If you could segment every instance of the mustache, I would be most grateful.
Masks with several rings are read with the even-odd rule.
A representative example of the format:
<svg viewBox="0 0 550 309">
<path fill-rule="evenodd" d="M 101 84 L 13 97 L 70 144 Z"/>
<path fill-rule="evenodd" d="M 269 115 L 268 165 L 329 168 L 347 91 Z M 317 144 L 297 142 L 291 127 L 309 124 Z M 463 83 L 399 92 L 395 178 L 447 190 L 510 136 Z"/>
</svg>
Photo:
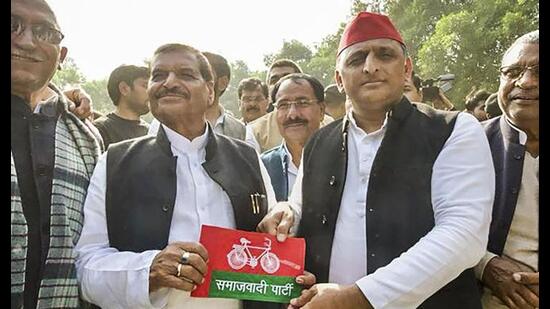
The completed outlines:
<svg viewBox="0 0 550 309">
<path fill-rule="evenodd" d="M 256 106 L 252 106 L 247 108 L 246 107 L 246 112 L 255 111 L 259 111 L 259 108 Z"/>
<path fill-rule="evenodd" d="M 177 96 L 182 97 L 186 99 L 190 99 L 190 94 L 186 92 L 179 89 L 167 89 L 163 88 L 165 89 L 161 89 L 155 94 L 155 98 L 159 99 L 165 96 Z"/>
<path fill-rule="evenodd" d="M 308 122 L 307 120 L 300 118 L 296 118 L 298 119 L 290 119 L 284 122 L 283 125 L 284 127 L 293 125 L 298 124 L 306 125 Z"/>
</svg>

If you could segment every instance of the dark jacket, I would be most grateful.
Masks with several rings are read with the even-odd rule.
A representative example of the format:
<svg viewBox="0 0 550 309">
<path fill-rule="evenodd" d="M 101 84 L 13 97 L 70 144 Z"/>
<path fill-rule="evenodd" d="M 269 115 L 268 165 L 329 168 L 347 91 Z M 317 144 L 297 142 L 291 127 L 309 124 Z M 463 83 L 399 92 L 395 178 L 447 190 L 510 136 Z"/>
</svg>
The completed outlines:
<svg viewBox="0 0 550 309">
<path fill-rule="evenodd" d="M 147 136 L 110 145 L 107 154 L 106 217 L 110 246 L 122 251 L 141 252 L 154 249 L 162 251 L 167 245 L 176 195 L 176 158 L 172 154 L 170 144 L 161 125 L 157 136 Z M 243 142 L 215 133 L 210 127 L 206 151 L 206 160 L 202 165 L 210 177 L 221 186 L 228 195 L 233 207 L 237 230 L 255 231 L 257 225 L 267 212 L 267 198 L 261 205 L 260 212 L 255 214 L 252 210 L 250 195 L 255 193 L 266 194 L 260 171 L 258 158 L 255 150 Z M 266 303 L 252 302 L 247 301 L 244 308 L 265 308 Z"/>
<path fill-rule="evenodd" d="M 431 201 L 431 185 L 432 167 L 446 141 L 452 132 L 458 113 L 438 111 L 426 105 L 413 105 L 404 97 L 389 113 L 386 133 L 374 160 L 370 175 L 367 197 L 367 205 L 368 209 L 366 219 L 368 252 L 367 261 L 367 273 L 370 274 L 389 263 L 416 243 L 434 227 L 434 216 Z M 304 150 L 303 165 L 303 195 L 302 218 L 297 236 L 306 237 L 307 248 L 306 255 L 306 269 L 315 274 L 318 282 L 327 282 L 328 278 L 333 239 L 344 187 L 346 181 L 347 161 L 347 128 L 349 122 L 346 118 L 330 124 L 320 130 L 311 137 Z M 425 301 L 420 308 L 481 308 L 480 297 L 473 270 L 468 269 Z"/>
<path fill-rule="evenodd" d="M 265 166 L 270 177 L 271 181 L 276 197 L 277 201 L 287 201 L 289 192 L 288 175 L 288 171 L 289 157 L 284 148 L 283 144 L 280 145 L 265 152 L 260 156 Z"/>
<path fill-rule="evenodd" d="M 500 255 L 502 254 L 514 214 L 522 179 L 523 165 L 526 148 L 519 143 L 519 132 L 510 126 L 503 115 L 495 118 L 482 122 L 484 128 L 487 135 L 492 155 L 496 178 L 495 185 L 495 197 L 493 207 L 488 244 L 488 251 Z"/>
</svg>

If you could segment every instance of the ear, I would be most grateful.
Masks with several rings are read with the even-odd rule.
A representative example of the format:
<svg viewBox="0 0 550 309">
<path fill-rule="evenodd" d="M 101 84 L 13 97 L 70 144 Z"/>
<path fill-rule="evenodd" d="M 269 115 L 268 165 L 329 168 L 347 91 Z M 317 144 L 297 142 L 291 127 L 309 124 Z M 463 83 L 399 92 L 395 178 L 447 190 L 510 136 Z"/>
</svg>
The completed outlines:
<svg viewBox="0 0 550 309">
<path fill-rule="evenodd" d="M 214 81 L 208 81 L 206 84 L 208 92 L 208 99 L 207 106 L 210 107 L 213 105 L 215 97 L 214 85 Z"/>
<path fill-rule="evenodd" d="M 66 47 L 61 47 L 59 57 L 58 68 L 56 69 L 61 70 L 62 68 L 62 64 L 66 58 L 68 50 Z"/>
<path fill-rule="evenodd" d="M 122 81 L 123 82 L 120 82 L 118 86 L 120 94 L 123 96 L 127 96 L 130 92 L 130 87 L 126 82 Z"/>
<path fill-rule="evenodd" d="M 341 93 L 344 93 L 344 88 L 342 80 L 342 77 L 339 71 L 337 70 L 335 70 L 334 79 L 336 82 L 338 89 Z"/>
<path fill-rule="evenodd" d="M 324 101 L 317 103 L 320 105 L 321 121 L 322 121 L 325 114 L 325 110 L 326 106 Z"/>
<path fill-rule="evenodd" d="M 229 79 L 227 76 L 223 76 L 217 80 L 217 87 L 218 93 L 220 93 L 228 87 L 229 83 Z"/>
<path fill-rule="evenodd" d="M 412 74 L 413 68 L 412 61 L 410 57 L 407 57 L 406 61 L 405 62 L 405 77 L 406 79 L 410 79 L 412 78 Z"/>
</svg>

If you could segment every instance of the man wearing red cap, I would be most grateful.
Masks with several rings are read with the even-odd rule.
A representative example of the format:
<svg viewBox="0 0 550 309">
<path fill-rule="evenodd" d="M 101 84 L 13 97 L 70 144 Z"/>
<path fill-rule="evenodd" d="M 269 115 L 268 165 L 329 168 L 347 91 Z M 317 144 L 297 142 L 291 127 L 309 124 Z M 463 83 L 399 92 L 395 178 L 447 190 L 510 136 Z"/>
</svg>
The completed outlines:
<svg viewBox="0 0 550 309">
<path fill-rule="evenodd" d="M 287 208 L 280 205 L 258 226 L 263 230 L 284 235 L 293 221 L 298 226 L 297 235 L 305 238 L 307 245 L 306 268 L 317 276 L 317 282 L 331 282 L 316 285 L 290 303 L 297 308 L 307 303 L 309 308 L 481 308 L 479 291 L 471 268 L 479 261 L 486 246 L 494 191 L 494 174 L 488 142 L 479 123 L 469 114 L 436 110 L 429 106 L 412 104 L 403 94 L 405 79 L 411 77 L 412 65 L 401 37 L 387 16 L 362 11 L 345 29 L 339 46 L 335 77 L 339 88 L 345 92 L 353 107 L 345 117 L 326 126 L 311 137 L 303 152 L 303 159 Z"/>
</svg>

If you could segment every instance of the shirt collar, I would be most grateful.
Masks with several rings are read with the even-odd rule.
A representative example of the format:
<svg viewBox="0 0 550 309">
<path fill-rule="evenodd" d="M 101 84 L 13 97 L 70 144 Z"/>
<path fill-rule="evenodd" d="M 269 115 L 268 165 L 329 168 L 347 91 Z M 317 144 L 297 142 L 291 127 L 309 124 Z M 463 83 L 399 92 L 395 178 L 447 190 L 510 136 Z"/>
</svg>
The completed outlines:
<svg viewBox="0 0 550 309">
<path fill-rule="evenodd" d="M 203 134 L 197 137 L 191 141 L 185 137 L 164 125 L 165 124 L 161 124 L 166 132 L 166 135 L 171 145 L 180 152 L 185 153 L 193 153 L 201 150 L 205 148 L 208 141 L 209 126 L 207 125 L 205 130 Z"/>
<path fill-rule="evenodd" d="M 527 140 L 527 134 L 519 128 L 516 126 L 505 116 L 505 119 L 507 122 L 511 127 L 512 128 L 519 133 L 519 142 L 521 145 L 525 145 Z"/>
<path fill-rule="evenodd" d="M 222 105 L 218 105 L 220 110 L 220 115 L 216 120 L 215 124 L 213 124 L 213 127 L 217 127 L 218 125 L 222 125 L 224 124 L 225 116 L 225 111 Z"/>
<path fill-rule="evenodd" d="M 351 108 L 346 115 L 347 116 L 351 125 L 350 126 L 354 132 L 369 136 L 370 135 L 374 135 L 383 134 L 385 131 L 387 126 L 388 118 L 388 113 L 386 113 L 384 121 L 380 129 L 370 133 L 366 133 L 363 129 L 358 126 L 355 119 L 354 118 L 353 111 Z"/>
<path fill-rule="evenodd" d="M 285 141 L 283 139 L 283 149 L 285 152 L 287 156 L 289 166 L 289 170 L 296 170 L 299 168 L 294 164 L 292 154 L 288 149 Z"/>
</svg>

